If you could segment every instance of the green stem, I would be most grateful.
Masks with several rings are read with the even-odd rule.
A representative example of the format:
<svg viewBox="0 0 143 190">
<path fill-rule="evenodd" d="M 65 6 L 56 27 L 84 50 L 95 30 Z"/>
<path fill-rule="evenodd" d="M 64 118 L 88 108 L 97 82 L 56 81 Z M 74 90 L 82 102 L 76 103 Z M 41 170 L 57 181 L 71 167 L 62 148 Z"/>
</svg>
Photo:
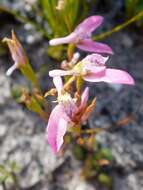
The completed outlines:
<svg viewBox="0 0 143 190">
<path fill-rule="evenodd" d="M 143 11 L 142 11 L 136 15 L 129 20 L 122 24 L 117 26 L 111 30 L 103 33 L 92 38 L 95 40 L 101 40 L 106 38 L 112 35 L 113 33 L 118 32 L 134 22 L 138 20 L 142 17 L 143 17 Z"/>
<path fill-rule="evenodd" d="M 69 44 L 68 46 L 67 53 L 69 62 L 70 61 L 71 61 L 72 58 L 74 53 L 75 45 L 73 44 Z"/>
</svg>

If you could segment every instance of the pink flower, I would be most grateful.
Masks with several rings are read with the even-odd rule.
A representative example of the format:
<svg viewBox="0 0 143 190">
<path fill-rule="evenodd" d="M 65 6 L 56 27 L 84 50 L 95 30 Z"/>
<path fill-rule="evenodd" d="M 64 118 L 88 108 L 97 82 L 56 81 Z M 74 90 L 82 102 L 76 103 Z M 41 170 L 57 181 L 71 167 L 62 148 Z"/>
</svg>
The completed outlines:
<svg viewBox="0 0 143 190">
<path fill-rule="evenodd" d="M 52 148 L 55 153 L 57 153 L 60 149 L 64 141 L 64 135 L 65 135 L 68 128 L 73 126 L 77 124 L 82 121 L 83 122 L 87 119 L 85 116 L 85 111 L 87 107 L 88 109 L 87 105 L 89 90 L 88 88 L 85 89 L 81 97 L 81 100 L 80 105 L 77 105 L 77 102 L 73 99 L 71 98 L 70 94 L 69 94 L 63 90 L 62 81 L 60 77 L 55 77 L 54 80 L 53 80 L 58 92 L 58 103 L 52 111 L 50 115 L 49 120 L 47 127 L 47 137 L 48 141 Z"/>
<path fill-rule="evenodd" d="M 123 84 L 134 85 L 134 79 L 126 72 L 122 70 L 107 68 L 107 66 L 105 64 L 108 59 L 108 57 L 104 57 L 98 54 L 92 54 L 90 55 L 89 55 L 80 62 L 76 64 L 72 70 L 66 70 L 68 71 L 62 70 L 53 70 L 49 72 L 49 74 L 51 77 L 60 76 L 72 75 L 77 76 L 82 76 L 82 77 L 85 81 L 92 82 L 99 82 L 116 83 Z"/>
<path fill-rule="evenodd" d="M 49 41 L 49 44 L 54 46 L 56 45 L 63 44 L 67 44 L 72 43 L 76 45 L 79 49 L 86 51 L 100 53 L 104 53 L 113 54 L 113 52 L 111 48 L 107 45 L 106 44 L 93 41 L 91 37 L 92 32 L 101 25 L 103 21 L 103 17 L 101 16 L 91 16 L 86 19 L 80 24 L 78 25 L 72 33 L 65 37 L 57 38 L 53 39 Z"/>
</svg>

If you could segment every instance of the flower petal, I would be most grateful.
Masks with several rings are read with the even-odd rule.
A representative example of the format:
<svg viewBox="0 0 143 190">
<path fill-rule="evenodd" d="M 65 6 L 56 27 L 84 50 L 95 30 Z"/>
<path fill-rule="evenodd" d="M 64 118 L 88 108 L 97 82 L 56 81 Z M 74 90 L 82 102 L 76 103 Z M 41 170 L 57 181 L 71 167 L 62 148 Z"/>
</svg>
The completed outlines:
<svg viewBox="0 0 143 190">
<path fill-rule="evenodd" d="M 63 143 L 63 138 L 66 132 L 68 125 L 69 119 L 65 112 L 64 113 L 64 109 L 62 105 L 57 105 L 53 110 L 51 113 L 50 118 L 49 116 L 49 121 L 48 123 L 46 133 L 47 131 L 47 137 L 48 141 L 52 148 L 55 153 L 57 153 L 60 149 Z"/>
<path fill-rule="evenodd" d="M 133 85 L 135 84 L 134 80 L 131 76 L 131 75 L 124 71 L 115 69 L 106 69 L 105 75 L 100 76 L 94 75 L 96 74 L 92 74 L 90 75 L 84 76 L 84 80 L 91 82 L 106 82 L 111 83 L 124 84 Z"/>
<path fill-rule="evenodd" d="M 131 75 L 125 71 L 114 69 L 107 69 L 106 72 L 106 77 L 108 81 L 109 79 L 109 82 L 114 83 L 124 84 L 133 85 L 135 84 L 135 82 Z"/>
<path fill-rule="evenodd" d="M 90 39 L 85 39 L 83 40 L 79 43 L 77 45 L 78 48 L 82 50 L 91 52 L 102 53 L 113 54 L 113 52 L 111 48 L 107 45 L 103 43 L 96 42 Z"/>
<path fill-rule="evenodd" d="M 54 46 L 62 44 L 75 43 L 77 40 L 77 34 L 73 32 L 72 33 L 65 37 L 57 38 L 50 40 L 49 43 L 50 45 Z"/>
<path fill-rule="evenodd" d="M 61 77 L 54 77 L 53 80 L 53 82 L 57 90 L 59 95 L 60 95 L 63 88 L 63 84 L 62 79 Z"/>
<path fill-rule="evenodd" d="M 92 65 L 97 65 L 101 66 L 105 65 L 109 58 L 109 56 L 105 57 L 99 54 L 93 53 L 94 54 L 87 55 L 82 61 L 86 63 L 86 62 L 91 64 Z"/>
<path fill-rule="evenodd" d="M 73 71 L 71 70 L 66 71 L 64 70 L 57 69 L 49 71 L 49 76 L 52 77 L 62 76 L 71 75 L 73 74 Z"/>
<path fill-rule="evenodd" d="M 82 32 L 83 33 L 86 35 L 86 33 L 89 37 L 91 33 L 102 24 L 103 20 L 103 17 L 101 16 L 91 16 L 87 18 L 82 22 L 82 23 L 78 25 L 74 31 L 76 34 L 77 32 L 77 34 Z"/>
<path fill-rule="evenodd" d="M 62 118 L 59 120 L 59 126 L 57 132 L 57 153 L 59 151 L 64 141 L 64 136 L 66 133 L 68 125 L 68 121 Z"/>
<path fill-rule="evenodd" d="M 89 63 L 87 64 L 85 64 L 84 68 L 86 69 L 84 70 L 91 72 L 88 74 L 92 73 L 98 77 L 99 75 L 99 77 L 104 75 L 106 70 L 106 67 L 104 66 L 96 66 L 95 64 L 95 66 Z"/>
</svg>

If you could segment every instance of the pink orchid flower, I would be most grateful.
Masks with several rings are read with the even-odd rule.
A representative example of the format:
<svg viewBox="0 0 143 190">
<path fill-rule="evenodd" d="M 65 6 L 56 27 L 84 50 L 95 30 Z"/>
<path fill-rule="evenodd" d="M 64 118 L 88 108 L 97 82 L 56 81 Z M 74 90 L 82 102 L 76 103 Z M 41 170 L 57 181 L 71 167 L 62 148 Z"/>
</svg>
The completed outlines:
<svg viewBox="0 0 143 190">
<path fill-rule="evenodd" d="M 75 44 L 79 49 L 90 52 L 103 53 L 113 54 L 113 52 L 111 48 L 107 45 L 106 44 L 93 41 L 91 37 L 92 32 L 101 25 L 103 21 L 103 17 L 101 16 L 91 16 L 86 19 L 80 24 L 78 25 L 72 33 L 65 37 L 57 38 L 53 39 L 49 41 L 49 44 L 55 46 L 55 45 L 66 44 Z"/>
<path fill-rule="evenodd" d="M 57 153 L 60 149 L 64 141 L 64 135 L 65 135 L 68 128 L 73 126 L 81 121 L 84 122 L 86 118 L 85 115 L 85 110 L 86 110 L 89 93 L 89 91 L 88 87 L 86 88 L 85 89 L 81 97 L 81 100 L 80 105 L 77 106 L 77 104 L 75 100 L 71 98 L 70 94 L 69 94 L 63 90 L 63 88 L 62 79 L 59 77 L 55 77 L 53 80 L 54 83 L 58 92 L 58 103 L 52 111 L 49 118 L 49 122 L 48 123 L 46 133 L 47 131 L 47 137 L 48 141 L 52 148 L 55 153 Z"/>
<path fill-rule="evenodd" d="M 127 73 L 128 72 L 122 70 L 116 69 L 107 68 L 107 67 L 105 64 L 108 59 L 108 57 L 103 57 L 102 55 L 96 54 L 92 54 L 90 55 L 89 55 L 80 62 L 76 64 L 72 70 L 53 70 L 49 72 L 49 74 L 51 77 L 60 76 L 72 75 L 77 76 L 82 76 L 82 77 L 85 81 L 92 82 L 104 82 L 111 83 L 124 84 L 133 85 L 135 84 L 134 80 L 131 75 Z"/>
</svg>

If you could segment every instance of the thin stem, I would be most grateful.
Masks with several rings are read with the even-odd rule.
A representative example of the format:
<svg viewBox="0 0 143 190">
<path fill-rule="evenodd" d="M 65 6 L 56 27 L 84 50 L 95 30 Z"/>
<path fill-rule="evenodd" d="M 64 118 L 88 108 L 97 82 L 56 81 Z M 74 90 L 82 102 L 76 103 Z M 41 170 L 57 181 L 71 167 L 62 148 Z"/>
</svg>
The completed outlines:
<svg viewBox="0 0 143 190">
<path fill-rule="evenodd" d="M 73 44 L 69 44 L 68 46 L 67 53 L 69 62 L 72 60 L 75 48 L 75 45 Z"/>
<path fill-rule="evenodd" d="M 101 40 L 106 38 L 112 35 L 113 33 L 118 32 L 134 22 L 142 18 L 140 17 L 143 17 L 143 11 L 142 11 L 136 15 L 129 20 L 120 25 L 117 26 L 111 30 L 103 33 L 92 38 L 95 40 Z"/>
</svg>

